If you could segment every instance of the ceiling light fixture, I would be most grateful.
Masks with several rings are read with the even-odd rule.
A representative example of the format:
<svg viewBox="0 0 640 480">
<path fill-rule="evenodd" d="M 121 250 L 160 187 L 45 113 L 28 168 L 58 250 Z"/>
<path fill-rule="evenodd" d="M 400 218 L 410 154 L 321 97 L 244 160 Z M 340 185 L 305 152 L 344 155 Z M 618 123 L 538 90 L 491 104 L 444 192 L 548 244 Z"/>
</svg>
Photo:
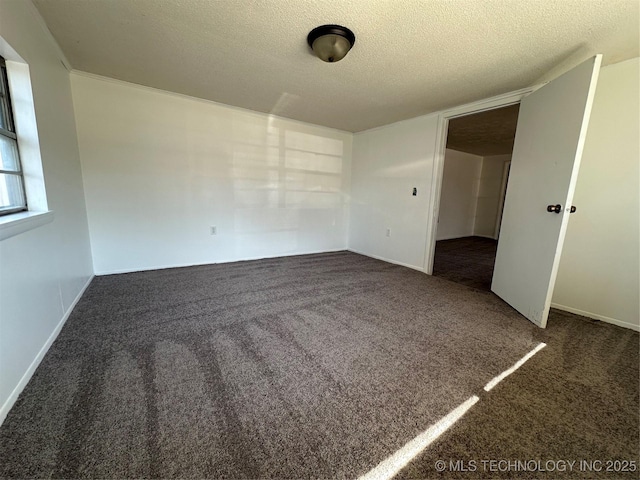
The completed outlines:
<svg viewBox="0 0 640 480">
<path fill-rule="evenodd" d="M 347 28 L 337 25 L 325 25 L 314 28 L 308 35 L 307 42 L 317 56 L 323 61 L 331 63 L 337 62 L 344 58 L 355 43 L 355 36 L 353 32 Z"/>
</svg>

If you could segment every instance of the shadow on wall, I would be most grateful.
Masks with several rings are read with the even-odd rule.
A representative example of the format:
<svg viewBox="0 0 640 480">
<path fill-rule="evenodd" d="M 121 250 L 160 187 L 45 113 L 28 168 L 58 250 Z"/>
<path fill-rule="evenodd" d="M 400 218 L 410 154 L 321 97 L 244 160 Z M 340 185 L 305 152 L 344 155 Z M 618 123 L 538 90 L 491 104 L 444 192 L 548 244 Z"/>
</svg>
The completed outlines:
<svg viewBox="0 0 640 480">
<path fill-rule="evenodd" d="M 238 256 L 257 256 L 270 253 L 276 243 L 280 252 L 293 252 L 308 245 L 316 228 L 336 227 L 342 223 L 344 214 L 343 181 L 343 141 L 276 127 L 271 120 L 266 132 L 267 138 L 251 143 L 234 143 L 230 175 L 233 181 L 235 252 Z M 251 126 L 234 124 L 234 129 Z M 257 136 L 247 135 L 249 139 Z"/>
<path fill-rule="evenodd" d="M 98 274 L 223 262 L 346 249 L 351 147 L 351 134 L 266 115 L 79 75 L 73 75 L 72 80 L 95 269 Z"/>
</svg>

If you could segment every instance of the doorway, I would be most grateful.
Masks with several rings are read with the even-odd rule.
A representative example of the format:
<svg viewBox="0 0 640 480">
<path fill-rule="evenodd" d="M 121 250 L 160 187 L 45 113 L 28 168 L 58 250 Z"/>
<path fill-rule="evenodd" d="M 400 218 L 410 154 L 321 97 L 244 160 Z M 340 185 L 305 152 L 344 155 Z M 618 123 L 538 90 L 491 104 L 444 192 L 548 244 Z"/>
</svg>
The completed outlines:
<svg viewBox="0 0 640 480">
<path fill-rule="evenodd" d="M 512 105 L 453 118 L 449 120 L 440 194 L 435 249 L 432 274 L 479 290 L 490 291 L 509 171 L 518 118 L 519 102 Z"/>
<path fill-rule="evenodd" d="M 482 112 L 521 102 L 512 161 L 500 230 L 501 237 L 498 246 L 490 290 L 539 327 L 545 329 L 570 214 L 574 212 L 572 202 L 602 57 L 598 54 L 584 61 L 558 77 L 541 86 L 515 92 L 443 112 L 438 118 L 430 204 L 432 209 L 427 213 L 428 225 L 424 272 L 432 275 L 436 241 L 437 225 L 448 125 L 451 120 L 475 112 Z"/>
</svg>

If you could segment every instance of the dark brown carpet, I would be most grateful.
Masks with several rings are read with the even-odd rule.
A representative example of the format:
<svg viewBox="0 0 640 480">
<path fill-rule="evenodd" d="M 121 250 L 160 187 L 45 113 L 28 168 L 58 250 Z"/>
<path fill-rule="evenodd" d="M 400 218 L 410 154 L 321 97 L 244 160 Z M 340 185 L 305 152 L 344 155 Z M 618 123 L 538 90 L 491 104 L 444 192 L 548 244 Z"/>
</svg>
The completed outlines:
<svg viewBox="0 0 640 480">
<path fill-rule="evenodd" d="M 436 246 L 434 260 L 433 275 L 470 287 L 490 292 L 497 248 L 497 240 L 480 237 L 465 237 L 463 238 L 437 241 Z"/>
<path fill-rule="evenodd" d="M 638 333 L 553 311 L 547 330 L 541 330 L 525 320 L 495 296 L 362 256 L 346 252 L 96 277 L 0 430 L 0 477 L 113 478 L 168 477 L 177 478 L 353 478 L 362 475 L 474 394 L 480 401 L 464 417 L 400 474 L 407 478 L 436 478 L 435 459 L 535 458 L 540 459 L 638 460 Z M 488 394 L 482 386 L 543 341 L 549 345 Z M 527 476 L 589 478 L 579 471 Z M 501 476 L 476 472 L 461 478 Z"/>
</svg>

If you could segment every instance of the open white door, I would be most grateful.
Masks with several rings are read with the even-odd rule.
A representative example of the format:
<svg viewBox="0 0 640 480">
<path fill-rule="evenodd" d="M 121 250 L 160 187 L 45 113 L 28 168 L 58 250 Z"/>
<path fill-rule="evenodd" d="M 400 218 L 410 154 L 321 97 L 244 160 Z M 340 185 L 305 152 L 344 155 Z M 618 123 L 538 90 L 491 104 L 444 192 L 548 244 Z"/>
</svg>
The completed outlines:
<svg viewBox="0 0 640 480">
<path fill-rule="evenodd" d="M 602 55 L 597 55 L 527 96 L 521 102 L 492 284 L 492 291 L 537 325 L 545 328 L 568 222 Z M 549 212 L 546 208 L 560 204 L 559 213 Z"/>
</svg>

